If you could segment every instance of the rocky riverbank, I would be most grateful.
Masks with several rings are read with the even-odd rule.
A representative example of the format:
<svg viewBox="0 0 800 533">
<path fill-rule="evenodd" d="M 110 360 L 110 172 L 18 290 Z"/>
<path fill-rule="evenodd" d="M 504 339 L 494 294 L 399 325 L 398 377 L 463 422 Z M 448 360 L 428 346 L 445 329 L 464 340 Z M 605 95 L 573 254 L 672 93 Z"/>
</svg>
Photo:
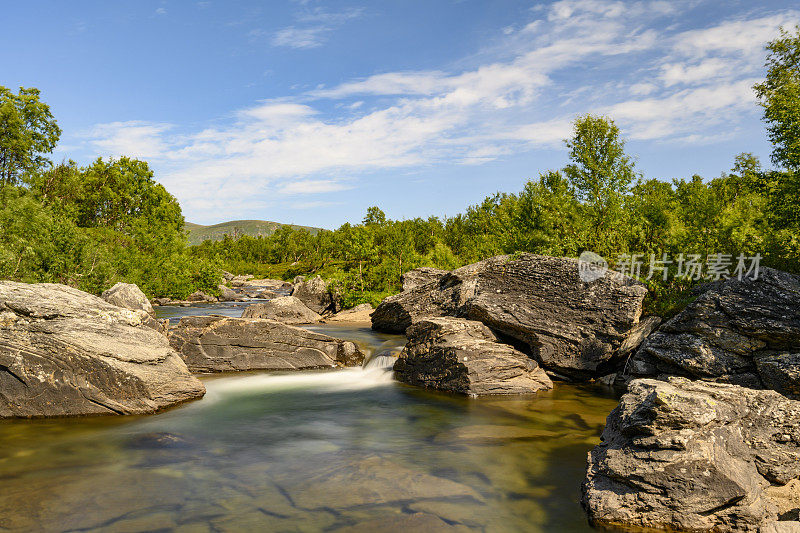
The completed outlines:
<svg viewBox="0 0 800 533">
<path fill-rule="evenodd" d="M 644 285 L 612 271 L 593 281 L 581 281 L 576 260 L 524 254 L 496 257 L 449 272 L 426 268 L 404 273 L 402 293 L 387 298 L 377 309 L 365 306 L 343 311 L 337 297 L 319 277 L 286 282 L 231 277 L 225 287 L 243 298 L 269 297 L 248 307 L 241 318 L 214 316 L 187 317 L 172 323 L 156 320 L 150 303 L 135 285 L 117 284 L 98 298 L 65 286 L 0 282 L 0 417 L 24 417 L 148 413 L 203 395 L 203 386 L 190 374 L 250 370 L 303 370 L 361 365 L 364 355 L 355 343 L 298 327 L 304 324 L 369 322 L 374 330 L 405 333 L 408 342 L 393 366 L 396 378 L 409 384 L 469 396 L 537 394 L 553 387 L 553 380 L 613 383 L 628 386 L 618 408 L 611 413 L 599 444 L 590 454 L 582 501 L 593 524 L 613 527 L 697 531 L 789 531 L 800 527 L 800 347 L 800 276 L 763 268 L 758 277 L 717 282 L 700 288 L 697 298 L 672 319 L 660 325 L 660 318 L 643 316 Z"/>
</svg>

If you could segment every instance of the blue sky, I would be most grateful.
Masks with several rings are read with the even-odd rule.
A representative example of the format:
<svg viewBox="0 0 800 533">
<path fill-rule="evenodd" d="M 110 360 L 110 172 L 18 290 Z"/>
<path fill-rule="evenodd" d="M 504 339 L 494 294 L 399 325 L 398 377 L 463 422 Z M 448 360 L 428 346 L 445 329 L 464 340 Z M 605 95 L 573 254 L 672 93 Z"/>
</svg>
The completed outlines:
<svg viewBox="0 0 800 533">
<path fill-rule="evenodd" d="M 779 26 L 800 22 L 795 2 L 561 0 L 556 2 L 464 0 L 448 1 L 315 2 L 193 1 L 52 1 L 0 2 L 4 28 L 0 36 L 0 86 L 39 88 L 64 131 L 55 159 L 72 158 L 84 164 L 99 156 L 129 155 L 149 160 L 158 180 L 180 200 L 187 220 L 203 223 L 252 218 L 333 228 L 347 221 L 358 222 L 370 205 L 378 205 L 392 218 L 455 214 L 496 191 L 517 192 L 527 180 L 567 162 L 563 143 L 577 114 L 606 113 L 619 124 L 640 172 L 647 178 L 715 177 L 730 167 L 737 152 L 753 151 L 768 165 L 769 147 L 751 87 L 763 73 L 764 43 L 777 35 Z"/>
</svg>

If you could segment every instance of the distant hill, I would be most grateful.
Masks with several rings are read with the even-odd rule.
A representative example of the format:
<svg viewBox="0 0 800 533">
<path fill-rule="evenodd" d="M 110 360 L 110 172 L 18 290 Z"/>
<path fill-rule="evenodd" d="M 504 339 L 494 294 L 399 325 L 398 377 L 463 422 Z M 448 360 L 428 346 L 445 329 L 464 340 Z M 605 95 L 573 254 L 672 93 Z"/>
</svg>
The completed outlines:
<svg viewBox="0 0 800 533">
<path fill-rule="evenodd" d="M 194 245 L 202 243 L 205 240 L 222 240 L 226 234 L 234 237 L 238 237 L 243 235 L 256 236 L 262 235 L 267 236 L 273 233 L 280 227 L 284 225 L 276 222 L 257 220 L 236 220 L 207 226 L 186 222 L 184 228 L 188 233 L 189 244 Z M 292 225 L 289 226 L 296 229 L 304 228 L 314 235 L 318 232 L 320 228 Z"/>
</svg>

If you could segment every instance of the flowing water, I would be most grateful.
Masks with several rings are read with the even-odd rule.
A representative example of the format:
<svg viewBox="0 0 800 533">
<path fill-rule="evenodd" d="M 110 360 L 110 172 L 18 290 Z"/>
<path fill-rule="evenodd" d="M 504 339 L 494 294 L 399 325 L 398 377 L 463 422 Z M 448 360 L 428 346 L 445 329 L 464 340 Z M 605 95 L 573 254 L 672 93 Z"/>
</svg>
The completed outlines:
<svg viewBox="0 0 800 533">
<path fill-rule="evenodd" d="M 403 344 L 403 337 L 376 333 L 367 328 L 321 325 L 311 329 L 359 342 L 372 360 L 365 368 L 299 373 L 244 373 L 201 377 L 209 391 L 203 399 L 151 416 L 0 422 L 0 530 L 207 531 L 589 531 L 579 500 L 587 451 L 597 442 L 606 416 L 617 403 L 613 392 L 601 387 L 557 384 L 554 390 L 527 397 L 470 399 L 418 389 L 395 382 L 386 367 Z M 160 315 L 176 317 L 200 312 L 236 315 L 243 308 L 221 305 L 203 308 L 159 308 Z"/>
</svg>

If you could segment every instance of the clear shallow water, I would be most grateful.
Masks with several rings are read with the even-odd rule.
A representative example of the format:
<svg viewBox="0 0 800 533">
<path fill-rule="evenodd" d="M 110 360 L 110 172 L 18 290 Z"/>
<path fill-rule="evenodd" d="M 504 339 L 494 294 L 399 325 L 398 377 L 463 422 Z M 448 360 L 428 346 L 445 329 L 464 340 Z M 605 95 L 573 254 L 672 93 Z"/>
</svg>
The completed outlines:
<svg viewBox="0 0 800 533">
<path fill-rule="evenodd" d="M 393 381 L 390 373 L 377 368 L 303 373 L 250 373 L 202 377 L 209 391 L 204 399 L 153 416 L 0 422 L 0 529 L 23 530 L 200 531 L 589 531 L 578 501 L 587 452 L 597 441 L 606 416 L 618 402 L 606 388 L 559 384 L 554 390 L 528 397 L 472 400 L 413 388 Z M 392 351 L 402 344 L 402 337 L 372 333 L 369 329 L 322 325 L 313 329 L 360 342 L 368 352 Z"/>
</svg>

